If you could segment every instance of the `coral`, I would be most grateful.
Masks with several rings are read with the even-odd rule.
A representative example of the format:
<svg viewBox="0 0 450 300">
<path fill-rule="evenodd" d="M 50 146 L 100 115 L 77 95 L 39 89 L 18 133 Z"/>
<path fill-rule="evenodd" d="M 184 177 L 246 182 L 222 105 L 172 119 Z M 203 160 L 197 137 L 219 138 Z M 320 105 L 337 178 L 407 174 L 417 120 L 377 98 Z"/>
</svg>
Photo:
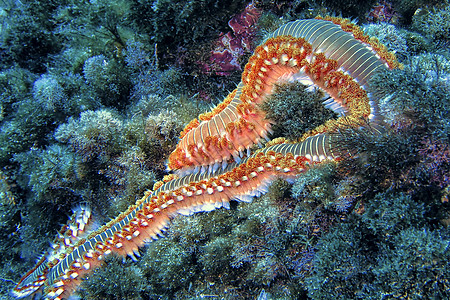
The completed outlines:
<svg viewBox="0 0 450 300">
<path fill-rule="evenodd" d="M 391 1 L 395 8 L 395 10 L 398 14 L 399 20 L 401 24 L 405 24 L 410 25 L 413 19 L 415 14 L 419 13 L 423 9 L 427 9 L 432 6 L 439 5 L 443 1 L 435 0 L 417 0 L 413 1 L 405 0 L 393 0 Z"/>
<path fill-rule="evenodd" d="M 144 97 L 151 97 L 154 95 L 158 95 L 165 98 L 171 95 L 175 95 L 179 96 L 187 93 L 187 89 L 184 76 L 183 76 L 178 68 L 169 68 L 163 71 L 157 70 L 152 67 L 148 68 L 145 68 L 139 72 L 133 74 L 132 82 L 133 82 L 132 94 L 131 97 L 138 100 Z"/>
<path fill-rule="evenodd" d="M 447 43 L 449 42 L 449 38 L 448 34 L 450 30 L 450 9 L 448 1 L 445 1 L 439 5 L 429 8 L 422 9 L 418 11 L 414 14 L 413 19 L 412 27 L 423 34 L 428 38 L 435 41 L 435 43 L 439 41 Z"/>
<path fill-rule="evenodd" d="M 370 291 L 366 293 L 374 298 L 378 298 L 381 294 L 385 297 L 420 299 L 420 298 L 443 299 L 450 297 L 450 292 L 448 288 L 449 282 L 450 271 L 447 265 L 449 257 L 448 231 L 433 231 L 427 228 L 419 229 L 412 227 L 403 231 L 396 236 L 391 246 L 385 246 L 377 260 L 377 267 L 374 271 L 375 279 L 373 285 L 381 291 L 377 293 Z M 389 282 L 394 282 L 397 284 L 386 284 Z"/>
<path fill-rule="evenodd" d="M 335 172 L 333 164 L 327 164 L 325 165 L 316 167 L 312 169 L 303 176 L 298 177 L 295 181 L 292 188 L 292 193 L 293 197 L 306 203 L 319 201 L 323 204 L 329 204 L 333 202 L 334 196 L 334 188 L 332 184 L 332 179 Z"/>
<path fill-rule="evenodd" d="M 147 52 L 147 50 L 142 42 L 134 40 L 128 40 L 126 47 L 124 51 L 124 59 L 127 66 L 129 68 L 134 72 L 141 70 L 150 65 L 151 66 L 157 63 L 153 60 L 157 59 Z"/>
<path fill-rule="evenodd" d="M 177 141 L 179 131 L 181 130 L 183 124 L 178 114 L 171 110 L 162 111 L 157 114 L 158 115 L 138 116 L 138 115 L 134 117 L 124 125 L 124 129 L 123 136 L 129 145 L 137 145 L 141 151 L 145 153 L 145 161 L 148 166 L 160 175 L 162 175 L 164 162 L 167 158 L 167 153 L 173 149 Z"/>
<path fill-rule="evenodd" d="M 24 98 L 28 96 L 29 90 L 36 76 L 30 72 L 25 69 L 17 68 L 19 67 L 14 67 L 2 71 L 0 74 L 0 103 L 1 107 L 0 116 L 0 121 L 2 121 L 6 118 L 7 119 L 11 119 L 15 110 L 14 105 L 19 102 Z"/>
<path fill-rule="evenodd" d="M 448 187 L 450 183 L 450 148 L 448 140 L 442 139 L 436 139 L 432 137 L 427 137 L 420 142 L 419 150 L 418 152 L 422 159 L 422 163 L 418 171 L 423 177 L 428 179 L 430 183 L 437 184 L 441 189 Z"/>
<path fill-rule="evenodd" d="M 243 1 L 234 1 L 230 0 L 218 2 L 214 0 L 200 1 L 189 1 L 185 0 L 175 2 L 168 0 L 133 1 L 131 7 L 131 12 L 130 19 L 135 23 L 137 28 L 141 31 L 154 36 L 154 40 L 158 45 L 158 53 L 163 64 L 167 56 L 171 55 L 179 47 L 196 47 L 203 40 L 217 37 L 217 33 L 226 29 L 226 23 L 230 15 L 244 7 Z M 213 14 L 214 18 L 210 18 Z"/>
<path fill-rule="evenodd" d="M 201 254 L 199 258 L 199 262 L 203 268 L 203 272 L 208 279 L 212 281 L 216 280 L 215 277 L 218 273 L 232 273 L 233 271 L 230 265 L 230 257 L 235 246 L 232 244 L 230 244 L 230 238 L 226 237 L 214 237 L 209 240 L 203 247 Z"/>
<path fill-rule="evenodd" d="M 274 121 L 275 125 L 271 128 L 274 132 L 273 137 L 278 137 L 282 136 L 292 140 L 294 140 L 328 120 L 337 116 L 333 111 L 324 107 L 322 103 L 324 95 L 320 90 L 312 90 L 303 84 L 296 82 L 297 83 L 285 84 L 277 86 L 275 90 L 261 106 L 266 113 L 267 118 Z"/>
<path fill-rule="evenodd" d="M 170 156 L 168 165 L 169 169 L 186 171 L 196 166 L 215 168 L 221 161 L 228 161 L 232 156 L 235 161 L 239 161 L 238 156 L 242 151 L 267 138 L 272 122 L 266 118 L 266 113 L 260 106 L 272 92 L 278 80 L 291 79 L 307 83 L 322 89 L 330 95 L 323 104 L 341 114 L 340 118 L 330 120 L 303 134 L 301 141 L 319 134 L 335 131 L 342 127 L 363 125 L 361 123 L 370 116 L 371 102 L 363 86 L 373 72 L 379 68 L 396 68 L 400 66 L 395 56 L 376 40 L 364 35 L 361 29 L 347 20 L 335 17 L 318 18 L 313 20 L 300 20 L 285 24 L 277 30 L 261 45 L 257 47 L 254 54 L 249 60 L 242 75 L 242 79 L 238 87 L 210 112 L 202 114 L 187 125 L 180 136 L 181 140 Z M 358 65 L 357 60 L 363 60 L 363 56 L 354 56 L 354 60 L 337 61 L 326 56 L 339 55 L 327 45 L 328 51 L 312 54 L 312 46 L 307 40 L 311 42 L 317 37 L 305 29 L 306 36 L 303 36 L 303 30 L 309 26 L 317 26 L 324 24 L 318 30 L 325 31 L 329 29 L 352 33 L 344 36 L 346 40 L 361 40 L 363 42 L 354 44 L 374 62 L 361 73 L 354 74 L 355 78 L 342 72 L 347 64 Z M 327 39 L 325 43 L 335 43 L 343 44 L 339 49 L 343 56 L 350 44 L 340 40 Z M 374 55 L 371 49 L 379 54 Z"/>
<path fill-rule="evenodd" d="M 152 244 L 143 256 L 140 266 L 148 281 L 150 293 L 162 294 L 169 298 L 173 298 L 174 293 L 178 290 L 183 289 L 187 289 L 191 283 L 195 282 L 198 272 L 198 267 L 195 263 L 195 257 L 192 252 L 194 249 L 185 248 L 187 246 L 191 247 L 193 246 L 182 241 L 178 242 L 176 236 L 182 236 L 186 235 L 182 233 L 175 233 L 175 241 L 169 232 L 168 239 L 162 239 Z M 197 224 L 194 220 L 193 224 Z"/>
<path fill-rule="evenodd" d="M 449 89 L 447 82 L 448 75 L 446 62 L 437 56 L 423 55 L 417 60 L 421 62 L 408 67 L 403 70 L 397 70 L 390 72 L 381 72 L 372 79 L 372 85 L 375 92 L 380 94 L 380 105 L 381 113 L 384 114 L 389 122 L 396 122 L 406 119 L 418 119 L 428 127 L 436 129 L 436 135 L 446 136 L 449 132 L 448 121 L 450 118 L 450 103 L 447 96 Z"/>
<path fill-rule="evenodd" d="M 412 226 L 422 227 L 425 221 L 426 209 L 424 204 L 413 201 L 409 195 L 403 194 L 391 194 L 381 193 L 376 195 L 366 204 L 364 213 L 361 220 L 365 225 L 375 235 L 383 234 L 385 241 L 388 241 L 399 232 Z"/>
<path fill-rule="evenodd" d="M 12 156 L 15 153 L 26 151 L 32 146 L 39 147 L 48 143 L 49 136 L 48 135 L 56 126 L 61 116 L 56 114 L 52 111 L 42 109 L 38 103 L 32 99 L 26 97 L 15 105 L 16 110 L 11 119 L 3 122 L 0 134 L 0 161 L 7 162 Z"/>
<path fill-rule="evenodd" d="M 166 187 L 179 182 L 174 173 L 158 197 L 144 196 L 149 200 L 135 216 L 145 218 L 138 232 L 134 226 L 137 220 L 120 213 L 120 226 L 108 229 L 124 237 L 112 251 L 126 253 L 134 259 L 141 251 L 128 245 L 146 234 L 144 227 L 151 226 L 152 239 L 166 235 L 148 247 L 139 263 L 107 258 L 107 268 L 94 273 L 81 287 L 82 297 L 96 299 L 121 297 L 125 299 L 214 297 L 250 299 L 258 296 L 287 299 L 314 298 L 349 298 L 414 297 L 414 293 L 430 298 L 448 297 L 448 230 L 439 225 L 449 214 L 441 190 L 448 186 L 448 142 L 445 138 L 448 80 L 446 56 L 424 57 L 414 63 L 417 71 L 409 67 L 403 72 L 382 74 L 375 85 L 386 93 L 371 93 L 382 98 L 382 111 L 394 111 L 390 124 L 392 128 L 377 136 L 367 128 L 349 130 L 347 124 L 338 132 L 344 136 L 338 142 L 360 154 L 338 164 L 323 165 L 306 171 L 306 164 L 301 164 L 303 181 L 299 178 L 292 189 L 297 199 L 292 198 L 289 184 L 282 180 L 275 181 L 267 194 L 251 204 L 231 204 L 231 209 L 174 219 L 168 232 L 160 212 L 171 215 L 182 191 Z M 136 197 L 165 174 L 164 160 L 177 142 L 177 130 L 205 105 L 198 102 L 184 82 L 194 78 L 202 83 L 195 73 L 186 76 L 181 69 L 165 65 L 187 46 L 197 51 L 217 35 L 218 29 L 225 31 L 232 7 L 221 4 L 216 15 L 212 1 L 163 1 L 86 2 L 75 5 L 70 1 L 60 7 L 48 23 L 57 25 L 56 37 L 63 37 L 66 49 L 58 55 L 47 74 L 18 77 L 19 85 L 5 85 L 5 110 L 14 114 L 5 113 L 0 138 L 3 157 L 15 175 L 20 168 L 21 206 L 2 206 L 2 228 L 4 242 L 0 252 L 6 258 L 1 278 L 15 280 L 40 249 L 45 248 L 49 236 L 74 202 L 86 201 L 100 211 L 99 222 L 135 203 Z M 306 92 L 303 86 L 289 87 L 278 99 L 299 95 L 311 100 L 314 113 L 324 113 L 318 93 Z M 271 153 L 265 159 L 285 176 L 292 164 L 292 153 Z M 295 136 L 298 129 L 281 115 L 284 109 L 295 115 L 296 109 L 273 102 L 280 123 L 285 124 L 278 134 Z M 217 196 L 222 183 L 194 183 L 195 190 L 225 206 L 228 202 Z M 39 108 L 44 102 L 58 108 L 61 103 L 52 99 L 65 100 L 59 116 L 50 115 L 50 110 Z M 238 184 L 245 185 L 262 165 L 256 169 L 239 169 L 245 175 Z M 305 113 L 299 122 L 304 132 L 315 119 Z M 199 199 L 192 210 L 212 210 L 212 205 Z M 309 145 L 315 151 L 326 144 L 311 136 Z M 306 4 L 280 2 L 276 5 L 305 8 Z M 132 38 L 127 20 L 139 25 Z M 267 188 L 257 182 L 254 193 L 266 192 Z M 305 100 L 292 99 L 291 106 L 302 106 Z M 15 77 L 8 72 L 3 82 L 8 82 Z M 241 200 L 248 201 L 247 197 L 231 192 Z M 403 32 L 410 52 L 409 36 Z M 435 107 L 445 110 L 433 115 Z M 83 25 L 83 35 L 75 32 Z M 439 105 L 430 102 L 437 99 L 442 100 Z M 400 101 L 407 98 L 406 109 Z M 61 197 L 56 191 L 65 192 L 66 197 Z M 211 89 L 225 89 L 216 84 Z M 36 201 L 36 194 L 40 195 L 42 202 Z M 98 240 L 100 247 L 108 244 Z"/>
<path fill-rule="evenodd" d="M 228 24 L 232 30 L 227 33 L 222 35 L 217 41 L 215 47 L 212 51 L 208 62 L 202 62 L 200 65 L 201 70 L 206 73 L 212 73 L 218 75 L 230 75 L 232 72 L 241 70 L 241 64 L 240 60 L 244 54 L 253 52 L 253 42 L 255 35 L 257 21 L 260 15 L 260 11 L 251 3 L 246 6 L 243 12 L 234 16 L 233 18 L 229 20 Z"/>
<path fill-rule="evenodd" d="M 399 297 L 447 297 L 447 288 L 448 282 L 445 275 L 450 271 L 444 266 L 447 259 L 444 253 L 449 244 L 443 241 L 449 238 L 443 229 L 431 232 L 420 222 L 423 210 L 423 205 L 416 203 L 407 195 L 379 195 L 370 201 L 368 208 L 361 218 L 355 216 L 338 225 L 320 239 L 313 262 L 314 266 L 311 276 L 305 278 L 309 296 L 313 299 L 322 299 L 330 297 L 335 297 L 339 299 L 354 298 L 376 299 L 382 296 Z M 380 209 L 378 214 L 373 213 Z"/>
<path fill-rule="evenodd" d="M 365 1 L 364 3 L 359 2 L 361 1 L 349 0 L 343 1 L 338 3 L 334 1 L 330 0 L 324 0 L 324 6 L 328 8 L 330 11 L 345 17 L 353 18 L 364 19 L 365 16 L 374 5 L 376 2 L 376 0 Z"/>
<path fill-rule="evenodd" d="M 408 46 L 407 41 L 404 35 L 401 31 L 391 24 L 385 23 L 379 24 L 369 24 L 363 27 L 364 32 L 370 36 L 375 37 L 387 47 L 392 51 L 394 51 L 401 58 L 407 56 L 408 52 Z"/>
<path fill-rule="evenodd" d="M 43 150 L 34 149 L 29 151 L 20 153 L 14 155 L 13 160 L 20 164 L 20 173 L 23 178 L 17 182 L 25 189 L 29 186 L 39 201 L 56 203 L 62 201 L 69 201 L 69 197 L 66 196 L 70 189 L 75 187 L 74 182 L 83 178 L 83 172 L 79 158 L 66 147 L 58 145 L 52 145 Z M 61 196 L 57 194 L 63 192 Z"/>
<path fill-rule="evenodd" d="M 98 55 L 90 58 L 85 61 L 83 69 L 83 74 L 87 83 L 95 92 L 103 104 L 118 107 L 122 107 L 126 105 L 128 100 L 128 93 L 130 88 L 130 84 L 125 71 L 124 73 L 123 66 L 117 61 L 108 59 L 103 55 Z"/>
<path fill-rule="evenodd" d="M 423 76 L 423 81 L 428 85 L 439 85 L 446 90 L 450 89 L 450 60 L 445 56 L 441 54 L 433 53 L 425 53 L 420 55 L 411 57 L 411 71 L 415 71 L 419 73 Z"/>
<path fill-rule="evenodd" d="M 53 111 L 59 110 L 64 105 L 67 100 L 67 96 L 61 86 L 55 78 L 51 76 L 47 75 L 43 75 L 33 83 L 33 95 L 34 99 L 38 102 L 41 107 L 46 110 Z"/>
<path fill-rule="evenodd" d="M 350 209 L 354 207 L 355 203 L 357 202 L 361 195 L 361 194 L 358 188 L 361 184 L 360 179 L 356 176 L 347 176 L 342 180 L 336 183 L 334 188 L 335 198 L 331 206 L 336 212 L 340 213 L 344 213 L 349 212 Z"/>
<path fill-rule="evenodd" d="M 89 3 L 90 2 L 78 2 L 70 1 L 60 4 L 53 15 L 53 19 L 55 24 L 54 33 L 63 39 L 67 48 L 73 50 L 72 54 L 88 51 L 90 55 L 88 56 L 103 54 L 110 58 L 120 59 L 127 40 L 136 36 L 134 28 L 132 28 L 129 20 L 130 14 L 130 1 L 126 0 L 120 0 L 112 2 L 107 2 L 101 1 Z M 83 34 L 79 34 L 82 27 Z"/>
<path fill-rule="evenodd" d="M 55 132 L 55 137 L 59 142 L 68 143 L 81 158 L 84 161 L 89 161 L 93 159 L 98 159 L 102 162 L 106 162 L 113 156 L 121 152 L 124 148 L 122 132 L 123 128 L 123 121 L 114 110 L 107 109 L 102 109 L 94 111 L 86 111 L 80 114 L 79 119 L 70 118 L 67 123 L 60 125 Z"/>
<path fill-rule="evenodd" d="M 108 166 L 104 174 L 117 189 L 124 188 L 122 195 L 127 201 L 119 201 L 118 205 L 120 205 L 113 210 L 117 212 L 123 211 L 129 203 L 133 203 L 137 194 L 142 194 L 148 186 L 152 186 L 157 181 L 155 173 L 152 169 L 157 167 L 151 164 L 145 152 L 137 146 L 135 146 L 130 149 L 123 151 L 120 156 L 114 158 L 112 162 Z"/>
<path fill-rule="evenodd" d="M 142 96 L 136 101 L 128 108 L 128 113 L 133 117 L 139 116 L 143 119 L 147 118 L 151 114 L 155 114 L 159 111 L 163 109 L 167 109 L 172 103 L 172 97 L 168 97 L 164 99 L 160 96 L 156 94 L 151 94 Z"/>
<path fill-rule="evenodd" d="M 21 239 L 19 232 L 21 224 L 21 219 L 19 203 L 20 199 L 16 195 L 17 190 L 14 186 L 13 179 L 8 176 L 6 172 L 0 170 L 0 238 L 2 242 L 0 246 L 0 253 L 2 253 L 2 263 L 0 266 L 0 273 L 2 274 L 0 280 L 2 283 L 0 287 L 0 295 L 6 295 L 10 292 L 8 290 L 12 287 L 15 279 L 14 273 L 19 272 L 24 272 L 29 265 L 23 264 L 16 264 L 14 261 L 20 257 L 20 250 L 17 246 Z"/>
<path fill-rule="evenodd" d="M 145 282 L 146 282 L 143 271 L 136 266 L 134 266 L 129 263 L 125 265 L 120 258 L 108 258 L 105 262 L 106 266 L 91 276 L 90 280 L 83 283 L 80 289 L 80 295 L 85 298 L 98 300 L 105 299 L 116 299 L 137 300 L 143 299 L 142 294 L 147 288 Z"/>
<path fill-rule="evenodd" d="M 360 297 L 360 291 L 364 289 L 367 284 L 374 280 L 374 276 L 369 271 L 368 267 L 374 262 L 376 258 L 373 253 L 369 252 L 371 240 L 371 237 L 365 234 L 356 224 L 346 223 L 342 223 L 336 225 L 330 232 L 322 237 L 316 246 L 318 250 L 313 261 L 313 269 L 312 274 L 305 279 L 305 283 L 308 290 L 308 296 L 313 299 L 325 299 L 329 298 L 344 299 L 352 299 Z"/>
<path fill-rule="evenodd" d="M 150 54 L 141 42 L 133 40 L 127 41 L 127 46 L 124 52 L 124 58 L 128 68 L 131 70 L 131 81 L 133 85 L 131 92 L 131 98 L 138 101 L 144 98 L 152 97 L 157 95 L 164 98 L 171 96 L 177 96 L 184 95 L 189 93 L 186 81 L 186 76 L 182 74 L 182 70 L 171 66 L 163 70 L 159 69 L 158 62 L 158 58 L 156 54 Z M 168 102 L 166 103 L 164 108 L 169 108 Z M 155 111 L 162 107 L 159 106 L 154 108 Z M 161 105 L 166 101 L 161 101 Z"/>
<path fill-rule="evenodd" d="M 34 2 L 18 3 L 10 8 L 9 15 L 6 19 L 6 29 L 1 31 L 3 44 L 2 63 L 8 63 L 10 66 L 16 64 L 21 67 L 39 73 L 45 72 L 46 66 L 51 60 L 51 55 L 58 53 L 62 47 L 61 42 L 56 35 L 52 34 L 54 27 L 52 20 L 52 14 L 55 10 L 56 6 L 52 1 L 48 2 Z"/>
<path fill-rule="evenodd" d="M 49 242 L 48 237 L 36 240 L 36 236 L 41 236 L 46 232 L 56 232 L 58 225 L 66 221 L 66 216 L 65 212 L 68 212 L 85 198 L 84 192 L 88 183 L 85 179 L 87 171 L 81 164 L 79 158 L 66 147 L 58 145 L 50 145 L 45 150 L 35 149 L 24 152 L 15 154 L 12 161 L 20 165 L 16 181 L 23 190 L 22 194 L 28 194 L 27 201 L 23 205 L 24 207 L 20 209 L 32 212 L 21 217 L 20 221 L 22 225 L 20 230 L 22 237 L 27 237 L 21 244 L 21 256 L 31 263 L 47 247 Z M 48 217 L 51 214 L 52 218 Z"/>
<path fill-rule="evenodd" d="M 393 8 L 391 3 L 383 0 L 379 2 L 374 6 L 372 8 L 369 12 L 367 18 L 368 21 L 372 22 L 376 22 L 397 23 L 399 17 L 398 15 Z"/>
<path fill-rule="evenodd" d="M 234 240 L 231 255 L 231 267 L 240 269 L 245 275 L 242 279 L 248 284 L 251 282 L 257 286 L 266 286 L 277 277 L 283 278 L 288 275 L 285 266 L 285 262 L 284 255 L 288 236 L 284 234 L 280 234 L 286 226 L 279 217 L 279 210 L 274 204 L 274 200 L 282 201 L 270 194 L 254 207 L 249 207 L 245 205 L 239 208 L 238 212 L 241 218 L 244 218 L 245 222 L 233 228 Z M 272 187 L 270 193 L 277 193 L 278 188 Z"/>
</svg>

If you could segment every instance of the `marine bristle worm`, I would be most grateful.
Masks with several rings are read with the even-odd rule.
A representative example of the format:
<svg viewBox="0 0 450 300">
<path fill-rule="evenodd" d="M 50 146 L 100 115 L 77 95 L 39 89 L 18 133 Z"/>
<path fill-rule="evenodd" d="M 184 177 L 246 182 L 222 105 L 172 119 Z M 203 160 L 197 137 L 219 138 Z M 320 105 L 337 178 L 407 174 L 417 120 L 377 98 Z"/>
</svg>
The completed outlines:
<svg viewBox="0 0 450 300">
<path fill-rule="evenodd" d="M 169 168 L 178 172 L 168 177 L 167 181 L 158 184 L 142 198 L 113 220 L 85 236 L 78 237 L 78 228 L 84 226 L 85 222 L 78 222 L 69 235 L 62 234 L 64 247 L 54 255 L 43 257 L 36 267 L 26 274 L 12 292 L 19 298 L 41 291 L 47 299 L 65 299 L 72 294 L 84 276 L 102 264 L 104 257 L 112 252 L 135 259 L 141 246 L 149 240 L 156 239 L 174 215 L 213 210 L 222 207 L 229 207 L 229 200 L 249 201 L 254 197 L 266 192 L 268 187 L 275 178 L 292 178 L 304 172 L 313 165 L 332 160 L 339 160 L 353 150 L 338 142 L 341 129 L 352 127 L 357 128 L 378 119 L 377 99 L 371 99 L 366 90 L 369 78 L 380 69 L 400 67 L 394 55 L 376 41 L 363 34 L 360 28 L 345 19 L 327 17 L 290 22 L 279 28 L 257 48 L 247 64 L 237 87 L 223 102 L 210 112 L 201 115 L 186 126 L 176 150 L 170 155 Z M 273 91 L 274 85 L 281 81 L 296 81 L 321 89 L 329 99 L 323 104 L 340 114 L 339 119 L 329 121 L 306 133 L 293 144 L 281 139 L 268 144 L 266 148 L 244 155 L 255 144 L 268 137 L 272 121 L 267 119 L 265 113 L 259 106 Z"/>
</svg>

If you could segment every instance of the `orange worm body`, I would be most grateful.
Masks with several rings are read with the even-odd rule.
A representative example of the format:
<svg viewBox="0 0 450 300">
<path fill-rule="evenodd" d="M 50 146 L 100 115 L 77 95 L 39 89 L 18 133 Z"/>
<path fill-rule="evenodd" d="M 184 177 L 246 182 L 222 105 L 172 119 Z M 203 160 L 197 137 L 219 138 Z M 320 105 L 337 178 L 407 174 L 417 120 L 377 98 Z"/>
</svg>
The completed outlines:
<svg viewBox="0 0 450 300">
<path fill-rule="evenodd" d="M 101 264 L 105 256 L 112 253 L 135 258 L 139 248 L 147 242 L 157 238 L 172 217 L 178 214 L 190 214 L 200 211 L 208 211 L 222 207 L 229 207 L 229 200 L 249 201 L 254 197 L 266 192 L 269 185 L 276 178 L 292 178 L 304 172 L 312 165 L 332 160 L 338 160 L 352 152 L 349 148 L 337 147 L 340 134 L 337 129 L 350 126 L 358 127 L 377 114 L 376 101 L 370 98 L 364 89 L 368 79 L 380 68 L 399 66 L 394 57 L 375 41 L 362 34 L 359 28 L 348 21 L 337 18 L 293 21 L 281 27 L 256 49 L 245 68 L 241 83 L 228 97 L 211 112 L 204 114 L 187 125 L 176 149 L 169 158 L 169 168 L 182 170 L 212 166 L 209 172 L 194 172 L 178 178 L 172 176 L 170 181 L 159 185 L 120 215 L 95 231 L 79 235 L 89 220 L 83 215 L 76 220 L 76 226 L 63 232 L 56 250 L 49 251 L 50 255 L 40 260 L 36 266 L 24 276 L 13 291 L 15 297 L 22 298 L 42 290 L 47 299 L 65 299 L 70 296 L 81 282 L 83 277 Z M 332 101 L 324 104 L 342 114 L 337 120 L 331 120 L 307 133 L 296 143 L 273 144 L 241 159 L 240 152 L 267 137 L 271 123 L 259 106 L 271 93 L 277 81 L 294 79 L 321 89 L 332 97 Z M 218 165 L 224 161 L 230 161 L 219 169 Z"/>
<path fill-rule="evenodd" d="M 274 84 L 281 80 L 294 79 L 321 89 L 332 97 L 327 106 L 343 114 L 338 120 L 332 120 L 305 134 L 302 139 L 320 133 L 334 131 L 341 124 L 362 125 L 362 120 L 377 115 L 377 104 L 369 98 L 364 88 L 369 78 L 379 69 L 398 66 L 393 55 L 380 45 L 363 34 L 360 28 L 345 20 L 337 18 L 301 20 L 288 23 L 277 30 L 262 44 L 256 48 L 255 52 L 245 67 L 241 81 L 237 88 L 229 97 L 207 116 L 202 115 L 187 126 L 176 149 L 170 156 L 168 165 L 169 169 L 185 171 L 199 166 L 216 169 L 220 163 L 233 157 L 235 161 L 240 161 L 240 153 L 267 136 L 272 121 L 265 119 L 265 112 L 258 107 L 273 91 Z"/>
<path fill-rule="evenodd" d="M 138 249 L 146 243 L 154 239 L 165 229 L 169 220 L 177 214 L 189 215 L 195 212 L 209 211 L 222 207 L 229 208 L 229 200 L 248 201 L 253 197 L 266 192 L 269 185 L 276 178 L 293 178 L 297 175 L 304 172 L 312 165 L 325 160 L 334 160 L 345 154 L 346 149 L 335 153 L 331 148 L 333 136 L 323 135 L 318 135 L 296 144 L 280 144 L 268 147 L 244 159 L 239 163 L 230 163 L 223 171 L 196 173 L 172 180 L 162 185 L 153 192 L 149 192 L 133 206 L 113 220 L 80 240 L 74 245 L 70 244 L 67 250 L 47 263 L 45 274 L 39 274 L 39 267 L 32 272 L 26 274 L 14 291 L 15 295 L 19 297 L 25 296 L 46 286 L 44 293 L 48 299 L 66 299 L 81 282 L 82 278 L 94 269 L 100 266 L 105 256 L 112 253 L 124 256 L 130 256 L 135 259 L 135 255 L 139 255 Z"/>
</svg>

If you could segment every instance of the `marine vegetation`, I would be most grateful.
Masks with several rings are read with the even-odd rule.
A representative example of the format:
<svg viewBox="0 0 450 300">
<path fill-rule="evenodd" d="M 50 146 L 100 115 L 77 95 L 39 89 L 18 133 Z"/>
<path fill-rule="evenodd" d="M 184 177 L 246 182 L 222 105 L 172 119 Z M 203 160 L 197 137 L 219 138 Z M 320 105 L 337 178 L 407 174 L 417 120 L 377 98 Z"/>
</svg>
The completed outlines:
<svg viewBox="0 0 450 300">
<path fill-rule="evenodd" d="M 351 0 L 338 8 L 321 1 L 273 1 L 233 2 L 219 8 L 217 1 L 122 1 L 50 2 L 42 6 L 26 1 L 3 1 L 0 13 L 1 94 L 0 135 L 0 217 L 1 235 L 0 294 L 7 299 L 31 297 L 50 299 L 182 299 L 211 297 L 241 299 L 312 299 L 449 298 L 450 152 L 449 54 L 440 30 L 418 30 L 439 21 L 446 29 L 446 7 L 418 1 L 412 6 L 399 1 L 368 2 L 364 7 Z M 353 21 L 339 17 L 310 17 L 334 11 L 369 24 L 359 27 Z M 21 26 L 34 15 L 30 33 L 21 33 Z M 27 40 L 33 53 L 16 55 Z"/>
</svg>

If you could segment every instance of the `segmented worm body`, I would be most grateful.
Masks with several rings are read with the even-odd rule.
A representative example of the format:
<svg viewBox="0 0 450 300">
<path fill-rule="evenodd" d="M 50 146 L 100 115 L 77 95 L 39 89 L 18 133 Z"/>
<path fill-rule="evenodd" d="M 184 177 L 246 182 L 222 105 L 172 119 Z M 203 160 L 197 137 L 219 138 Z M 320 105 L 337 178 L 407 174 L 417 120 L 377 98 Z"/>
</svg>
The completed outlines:
<svg viewBox="0 0 450 300">
<path fill-rule="evenodd" d="M 303 138 L 319 133 L 333 131 L 341 124 L 361 125 L 361 120 L 377 115 L 377 105 L 370 100 L 364 88 L 369 78 L 378 70 L 388 66 L 397 67 L 398 65 L 391 53 L 374 41 L 363 35 L 360 28 L 345 20 L 337 18 L 327 18 L 331 21 L 320 19 L 302 20 L 291 22 L 277 29 L 263 44 L 256 48 L 255 53 L 250 59 L 244 70 L 241 81 L 236 90 L 232 93 L 212 112 L 202 115 L 187 126 L 176 149 L 169 157 L 169 169 L 188 171 L 195 167 L 199 167 L 216 169 L 223 162 L 227 162 L 232 156 L 236 162 L 240 160 L 241 153 L 262 139 L 266 139 L 270 129 L 271 121 L 265 118 L 265 112 L 258 107 L 273 91 L 274 84 L 284 80 L 296 80 L 323 90 L 331 98 L 324 105 L 342 114 L 341 118 L 329 122 L 305 134 Z"/>
<path fill-rule="evenodd" d="M 338 160 L 352 153 L 352 149 L 339 143 L 340 135 L 339 128 L 358 127 L 377 115 L 376 104 L 364 90 L 368 80 L 378 69 L 399 67 L 395 57 L 375 41 L 362 34 L 359 28 L 346 20 L 334 18 L 293 21 L 278 29 L 263 43 L 258 47 L 246 66 L 241 81 L 235 90 L 211 112 L 202 115 L 188 125 L 182 133 L 180 142 L 170 158 L 169 168 L 182 171 L 180 176 L 171 176 L 168 182 L 158 184 L 134 205 L 102 227 L 90 232 L 86 228 L 91 212 L 84 208 L 78 209 L 72 225 L 62 230 L 53 249 L 29 272 L 25 275 L 13 291 L 18 298 L 42 291 L 47 299 L 65 299 L 73 293 L 83 277 L 101 264 L 105 256 L 112 252 L 135 259 L 139 254 L 138 249 L 147 242 L 157 238 L 167 225 L 170 219 L 178 214 L 188 215 L 200 211 L 208 211 L 222 207 L 229 208 L 229 200 L 249 201 L 254 197 L 266 192 L 269 185 L 276 178 L 292 179 L 314 165 L 327 161 Z M 272 93 L 274 85 L 281 80 L 297 80 L 321 89 L 332 98 L 324 104 L 342 115 L 338 119 L 329 121 L 307 133 L 294 143 L 273 144 L 242 158 L 241 153 L 268 135 L 272 121 L 266 119 L 264 111 L 258 106 Z M 202 172 L 202 168 L 209 168 L 209 172 Z M 197 172 L 187 172 L 196 168 Z"/>
</svg>

